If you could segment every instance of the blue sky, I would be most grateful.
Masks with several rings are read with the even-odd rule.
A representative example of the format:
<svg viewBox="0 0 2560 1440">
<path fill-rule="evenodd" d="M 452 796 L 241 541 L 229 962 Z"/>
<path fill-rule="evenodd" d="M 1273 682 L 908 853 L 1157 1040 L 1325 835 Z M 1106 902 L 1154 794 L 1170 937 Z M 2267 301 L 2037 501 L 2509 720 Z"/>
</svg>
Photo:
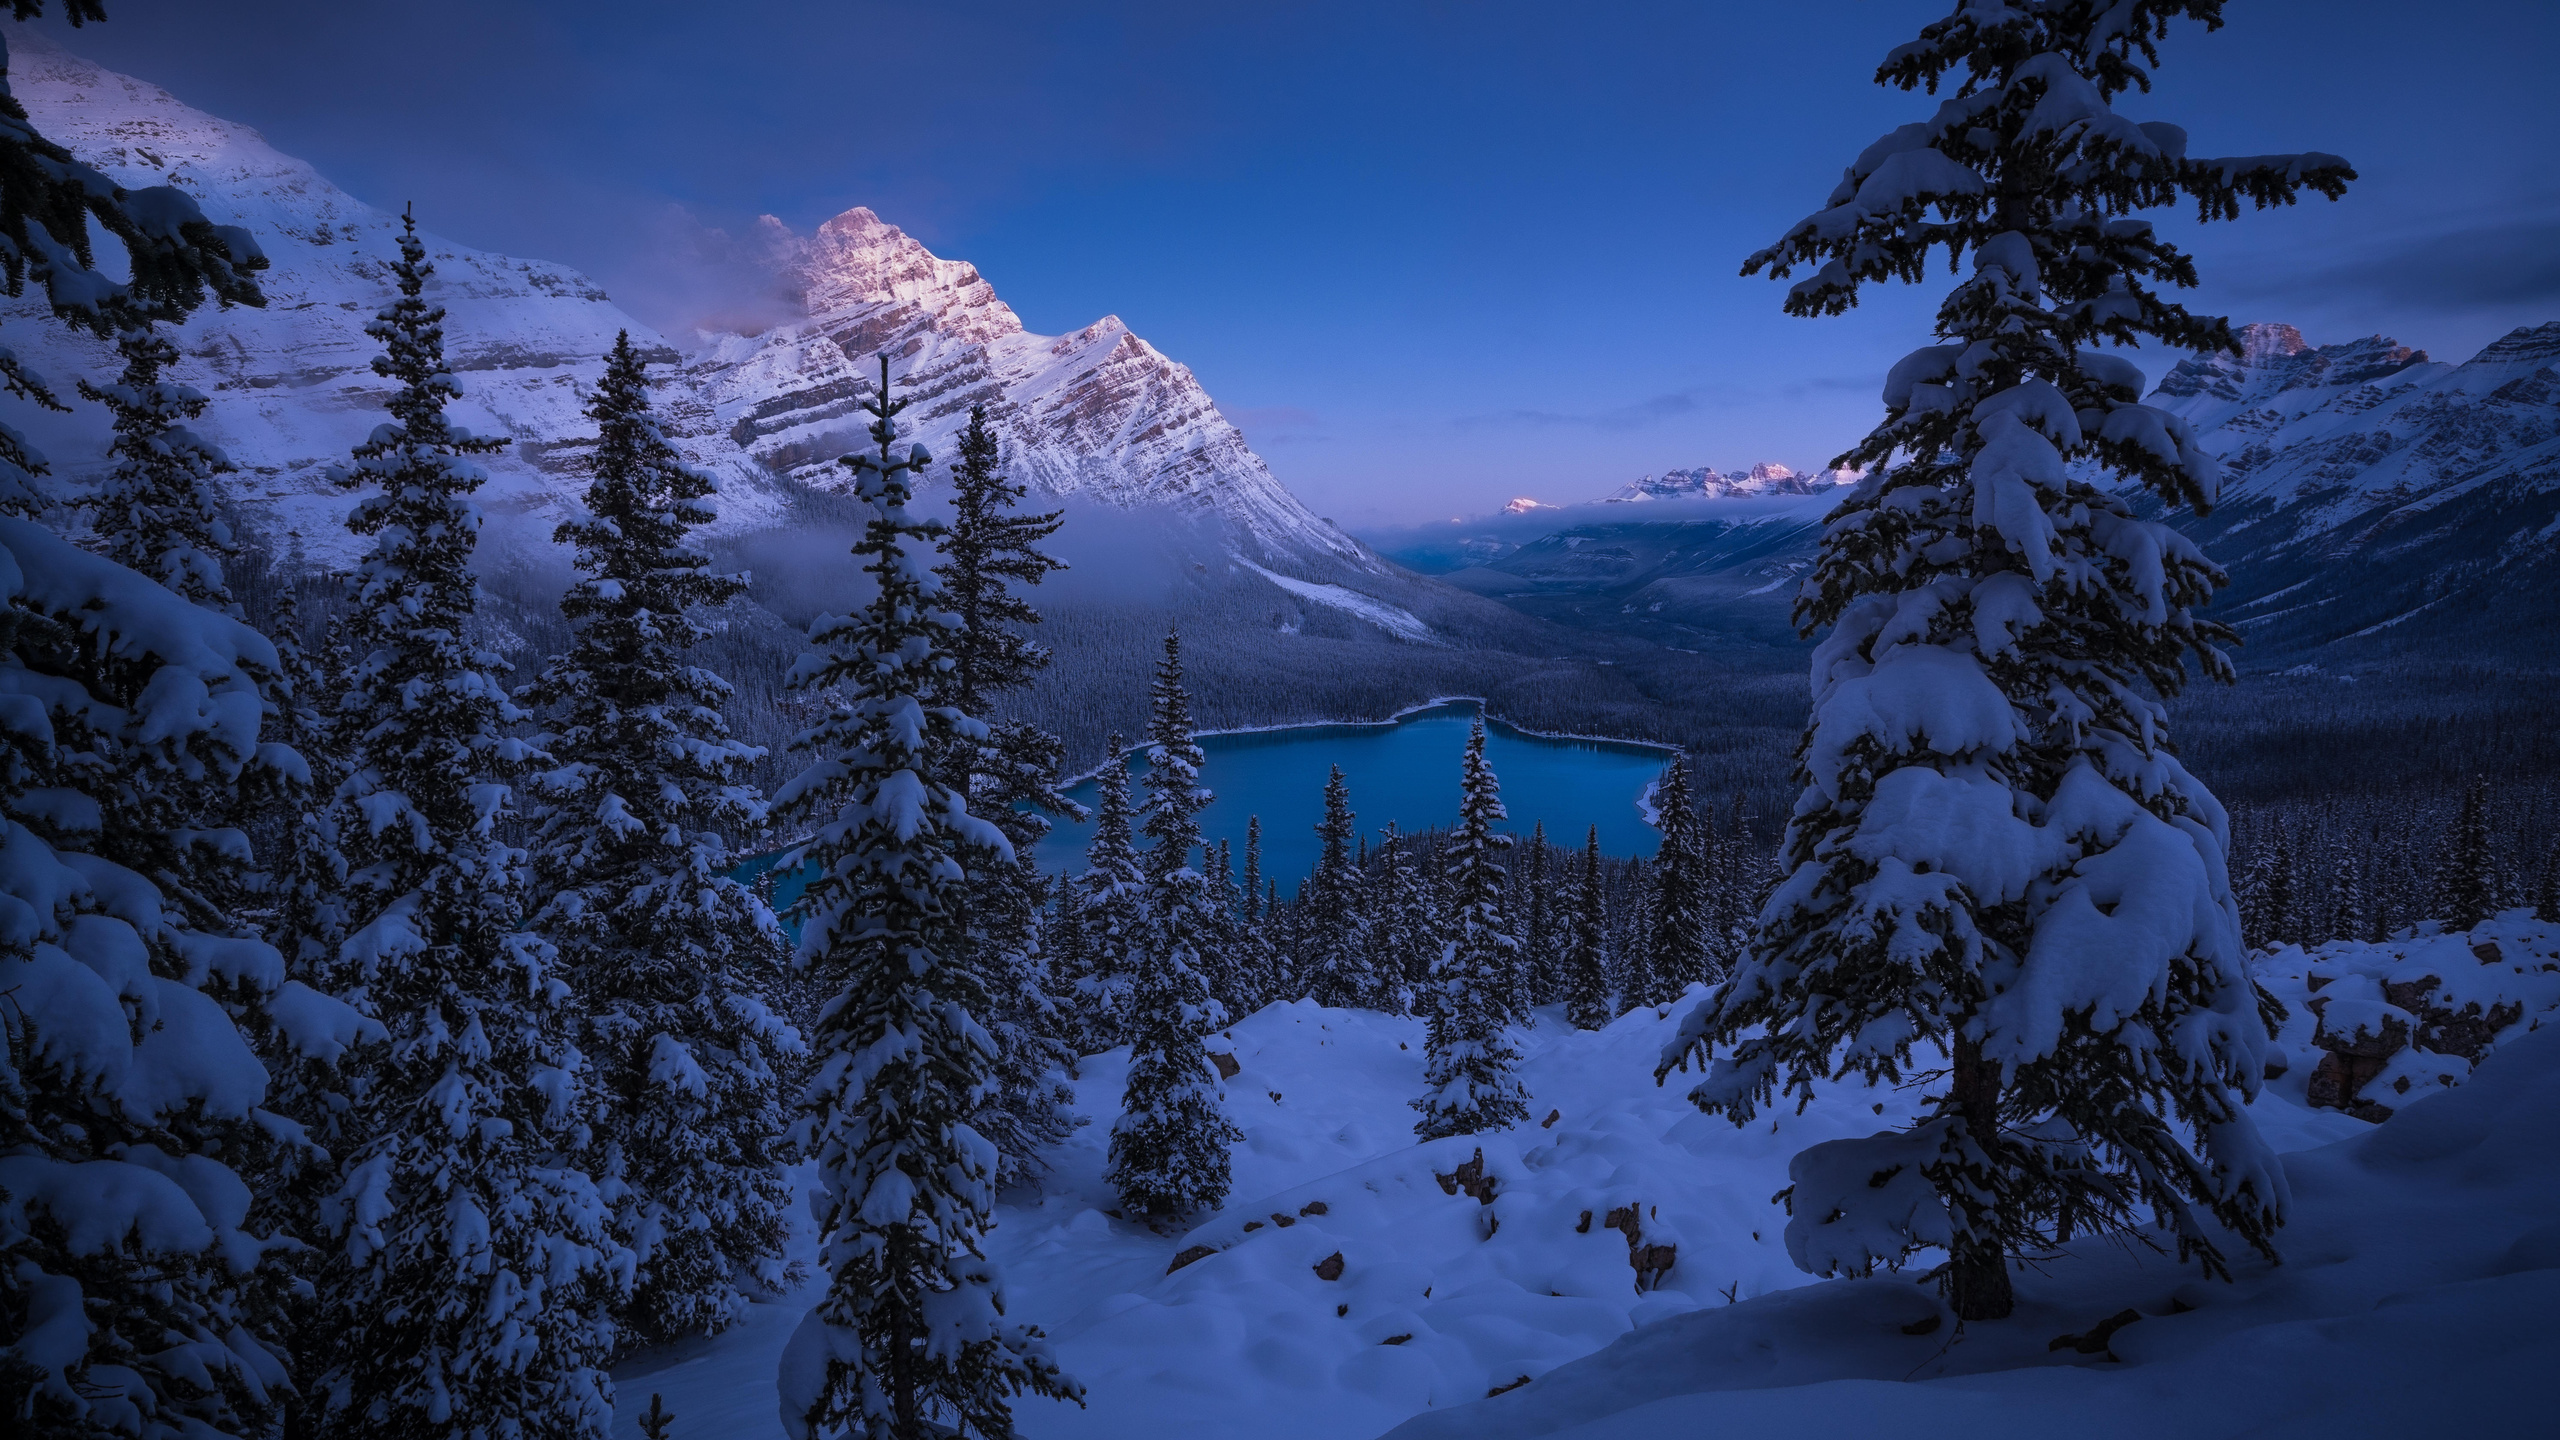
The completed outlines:
<svg viewBox="0 0 2560 1440">
<path fill-rule="evenodd" d="M 62 36 L 73 48 L 263 132 L 369 202 L 415 203 L 432 228 L 472 245 L 578 264 L 655 324 L 740 312 L 754 285 L 704 256 L 762 212 L 803 229 L 858 203 L 982 270 L 1034 330 L 1056 334 L 1111 312 L 1193 370 L 1294 490 L 1353 528 L 1488 510 L 1514 494 L 1577 501 L 1664 467 L 1820 462 L 1872 423 L 1883 366 L 1924 339 L 1933 290 L 1880 298 L 1839 321 L 1784 318 L 1776 285 L 1737 277 L 1740 259 L 1819 203 L 1848 158 L 1929 103 L 1871 85 L 1880 55 L 1947 8 L 1943 0 L 1766 0 L 1762 3 L 874 4 L 827 0 L 453 0 L 398 6 L 330 0 L 109 0 L 110 24 Z M 2199 153 L 2334 150 L 2364 173 L 2348 199 L 2202 229 L 2164 215 L 2205 267 L 2204 301 L 2243 319 L 2291 319 L 2316 340 L 2382 332 L 2456 360 L 2512 326 L 2560 318 L 2559 6 L 2544 0 L 2234 0 L 2225 30 L 2174 35 L 2155 91 L 2120 108 L 2187 126 Z"/>
</svg>

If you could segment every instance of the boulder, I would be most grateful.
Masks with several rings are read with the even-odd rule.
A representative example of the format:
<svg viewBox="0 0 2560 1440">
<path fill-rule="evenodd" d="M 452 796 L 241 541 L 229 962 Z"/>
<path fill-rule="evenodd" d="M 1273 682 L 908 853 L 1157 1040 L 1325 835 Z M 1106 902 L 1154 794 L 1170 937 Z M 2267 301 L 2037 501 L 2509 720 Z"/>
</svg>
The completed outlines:
<svg viewBox="0 0 2560 1440">
<path fill-rule="evenodd" d="M 1497 1178 L 1486 1173 L 1483 1152 L 1478 1147 L 1469 1161 L 1460 1163 L 1452 1174 L 1434 1174 L 1444 1194 L 1454 1195 L 1463 1192 L 1478 1200 L 1479 1205 L 1492 1205 L 1497 1189 Z"/>
</svg>

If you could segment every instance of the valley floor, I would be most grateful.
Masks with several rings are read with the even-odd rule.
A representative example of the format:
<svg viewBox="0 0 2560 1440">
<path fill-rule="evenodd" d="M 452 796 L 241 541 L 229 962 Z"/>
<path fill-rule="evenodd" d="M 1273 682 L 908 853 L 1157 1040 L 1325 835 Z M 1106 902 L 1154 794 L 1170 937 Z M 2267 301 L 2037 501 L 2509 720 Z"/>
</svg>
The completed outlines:
<svg viewBox="0 0 2560 1440">
<path fill-rule="evenodd" d="M 1012 1197 L 991 1240 L 1017 1315 L 1041 1322 L 1089 1393 L 1086 1409 L 1025 1400 L 1016 1419 L 1029 1440 L 1143 1436 L 1366 1440 L 1407 1422 L 1410 1440 L 1559 1435 L 1615 1440 L 1782 1424 L 1839 1434 L 1889 1408 L 1895 1435 L 2020 1433 L 2066 1422 L 2082 1436 L 2498 1432 L 2560 1350 L 2560 1145 L 2560 1026 L 2508 1039 L 2465 1086 L 2409 1104 L 2379 1128 L 2305 1103 L 2308 1054 L 2258 1101 L 2257 1122 L 2286 1159 L 2296 1201 L 2281 1268 L 2243 1257 L 2229 1286 L 2117 1241 L 2089 1244 L 2022 1281 L 2020 1314 L 1997 1324 L 1956 1327 L 1931 1289 L 1900 1279 L 1814 1282 L 1787 1261 L 1778 1192 L 1789 1157 L 1811 1143 L 1905 1123 L 1918 1092 L 1833 1087 L 1808 1111 L 1741 1129 L 1689 1107 L 1682 1076 L 1657 1089 L 1650 1068 L 1679 1012 L 1636 1011 L 1599 1033 L 1575 1032 L 1549 1012 L 1523 1037 L 1535 1122 L 1507 1134 L 1415 1145 L 1406 1100 L 1420 1089 L 1419 1022 L 1299 1003 L 1274 1006 L 1234 1026 L 1228 1110 L 1243 1128 L 1230 1204 L 1188 1233 L 1161 1236 L 1117 1219 L 1100 1173 L 1126 1052 L 1088 1058 L 1078 1084 L 1092 1123 L 1061 1148 L 1044 1193 Z M 636 1358 L 618 1371 L 623 1436 L 658 1392 L 681 1440 L 778 1438 L 774 1367 L 806 1295 L 714 1340 Z M 2088 1355 L 2047 1344 L 2130 1307 L 2145 1317 Z M 1480 1150 L 1494 1198 L 1481 1205 L 1458 1169 Z M 1634 1260 L 1670 1269 L 1640 1293 Z"/>
</svg>

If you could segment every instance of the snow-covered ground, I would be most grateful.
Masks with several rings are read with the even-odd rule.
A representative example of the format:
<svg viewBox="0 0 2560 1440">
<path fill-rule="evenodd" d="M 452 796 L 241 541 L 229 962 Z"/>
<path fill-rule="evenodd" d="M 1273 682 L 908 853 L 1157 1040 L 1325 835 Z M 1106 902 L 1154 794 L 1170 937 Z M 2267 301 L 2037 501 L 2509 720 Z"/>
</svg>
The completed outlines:
<svg viewBox="0 0 2560 1440">
<path fill-rule="evenodd" d="M 1299 1003 L 1275 1006 L 1236 1025 L 1228 1110 L 1245 1131 L 1229 1205 L 1187 1233 L 1159 1235 L 1117 1219 L 1101 1176 L 1107 1124 L 1092 1124 L 1061 1150 L 1045 1194 L 1013 1196 L 992 1239 L 1017 1315 L 1042 1323 L 1090 1394 L 1087 1409 L 1025 1401 L 1016 1418 L 1031 1440 L 1140 1435 L 1366 1440 L 1412 1420 L 1409 1436 L 1660 1436 L 1753 1422 L 1827 1426 L 1895 1407 L 1897 1430 L 1924 1435 L 2027 1417 L 2093 1434 L 2377 1433 L 2378 1415 L 2423 1432 L 2492 1421 L 2523 1396 L 2530 1357 L 2560 1358 L 2560 1144 L 2560 1035 L 2514 1032 L 2464 1087 L 2412 1101 L 2382 1127 L 2302 1104 L 2305 1057 L 2257 1105 L 2257 1121 L 2288 1160 L 2296 1207 L 2281 1268 L 2244 1258 L 2230 1286 L 2115 1241 L 2083 1245 L 2044 1273 L 2025 1275 L 2015 1319 L 1957 1330 L 1930 1288 L 1902 1279 L 1814 1282 L 1787 1263 L 1777 1205 L 1788 1157 L 1809 1144 L 1904 1123 L 1917 1094 L 1834 1087 L 1809 1111 L 1742 1129 L 1700 1114 L 1649 1074 L 1673 1020 L 1641 1010 L 1594 1035 L 1544 1013 L 1524 1044 L 1535 1122 L 1481 1142 L 1490 1205 L 1460 1183 L 1478 1139 L 1413 1144 L 1408 1099 L 1420 1088 L 1421 1030 L 1415 1021 Z M 773 1369 L 799 1305 L 771 1305 L 727 1337 L 636 1359 L 618 1372 L 626 1435 L 652 1392 L 663 1393 L 680 1437 L 775 1437 Z M 1106 1121 L 1122 1084 L 1125 1051 L 1087 1059 L 1078 1083 L 1087 1112 Z M 2048 1345 L 2129 1307 L 2145 1316 L 2094 1355 Z M 1640 1292 L 1634 1258 L 1671 1268 Z"/>
</svg>

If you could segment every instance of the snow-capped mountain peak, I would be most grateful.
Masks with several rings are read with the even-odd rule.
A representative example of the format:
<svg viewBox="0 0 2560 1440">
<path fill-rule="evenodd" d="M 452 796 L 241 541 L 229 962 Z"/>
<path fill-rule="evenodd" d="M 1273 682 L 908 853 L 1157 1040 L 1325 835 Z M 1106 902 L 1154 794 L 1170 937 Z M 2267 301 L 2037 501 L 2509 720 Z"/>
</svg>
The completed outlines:
<svg viewBox="0 0 2560 1440">
<path fill-rule="evenodd" d="M 2188 357 L 2176 365 L 2161 382 L 2155 396 L 2184 403 L 2171 405 L 2195 424 L 2224 425 L 2248 411 L 2265 409 L 2281 415 L 2316 407 L 2344 390 L 2385 380 L 2430 363 L 2427 354 L 2378 335 L 2331 345 L 2312 346 L 2291 324 L 2260 323 L 2240 328 L 2241 356 L 2224 353 Z"/>
<path fill-rule="evenodd" d="M 1065 336 L 1032 336 L 972 264 L 942 258 L 867 208 L 850 209 L 802 236 L 769 219 L 757 229 L 762 248 L 802 295 L 804 316 L 756 335 L 703 336 L 700 351 L 660 374 L 659 406 L 687 459 L 723 477 L 722 529 L 773 524 L 792 482 L 836 485 L 835 457 L 863 443 L 858 404 L 876 382 L 875 355 L 888 353 L 912 438 L 945 456 L 973 406 L 985 406 L 1013 476 L 1051 494 L 1214 516 L 1234 550 L 1281 569 L 1375 573 L 1375 561 L 1284 489 L 1191 374 L 1109 316 Z M 326 474 L 379 419 L 385 385 L 369 368 L 379 347 L 362 328 L 387 298 L 396 218 L 359 201 L 249 128 L 194 110 L 156 86 L 102 69 L 21 27 L 10 38 L 10 88 L 42 131 L 125 185 L 179 184 L 218 222 L 249 227 L 274 262 L 262 279 L 267 308 L 199 311 L 180 331 L 180 378 L 214 397 L 201 427 L 239 463 L 234 496 L 259 529 L 298 532 L 323 563 L 351 554 L 339 521 L 350 501 Z M 618 330 L 671 363 L 679 352 L 574 270 L 475 250 L 429 234 L 434 299 L 448 308 L 447 354 L 464 385 L 457 421 L 516 443 L 490 460 L 482 501 L 496 545 L 545 545 L 584 485 L 585 397 Z M 62 381 L 112 369 L 106 348 L 48 325 L 12 328 L 27 357 Z M 75 479 L 105 463 L 95 415 L 26 419 L 63 474 Z"/>
<path fill-rule="evenodd" d="M 759 224 L 800 289 L 812 317 L 887 305 L 910 306 L 934 315 L 939 333 L 980 344 L 1023 332 L 1021 322 L 972 264 L 937 257 L 898 227 L 882 220 L 868 207 L 854 207 L 821 224 L 810 237 L 795 236 L 774 217 L 764 216 Z"/>
<path fill-rule="evenodd" d="M 873 388 L 872 356 L 890 355 L 892 387 L 918 401 L 902 418 L 917 440 L 942 454 L 978 406 L 1006 443 L 1013 474 L 1049 493 L 1208 512 L 1225 522 L 1232 543 L 1268 563 L 1312 561 L 1375 568 L 1355 542 L 1308 511 L 1274 477 L 1185 366 L 1170 360 L 1111 315 L 1061 337 L 1032 335 L 973 265 L 940 257 L 866 208 L 856 207 L 800 237 L 768 218 L 763 237 L 804 295 L 807 318 L 752 336 L 722 336 L 688 373 L 712 413 L 699 443 L 724 439 L 765 470 L 825 486 L 836 482 L 832 459 L 860 441 L 859 403 Z"/>
</svg>

